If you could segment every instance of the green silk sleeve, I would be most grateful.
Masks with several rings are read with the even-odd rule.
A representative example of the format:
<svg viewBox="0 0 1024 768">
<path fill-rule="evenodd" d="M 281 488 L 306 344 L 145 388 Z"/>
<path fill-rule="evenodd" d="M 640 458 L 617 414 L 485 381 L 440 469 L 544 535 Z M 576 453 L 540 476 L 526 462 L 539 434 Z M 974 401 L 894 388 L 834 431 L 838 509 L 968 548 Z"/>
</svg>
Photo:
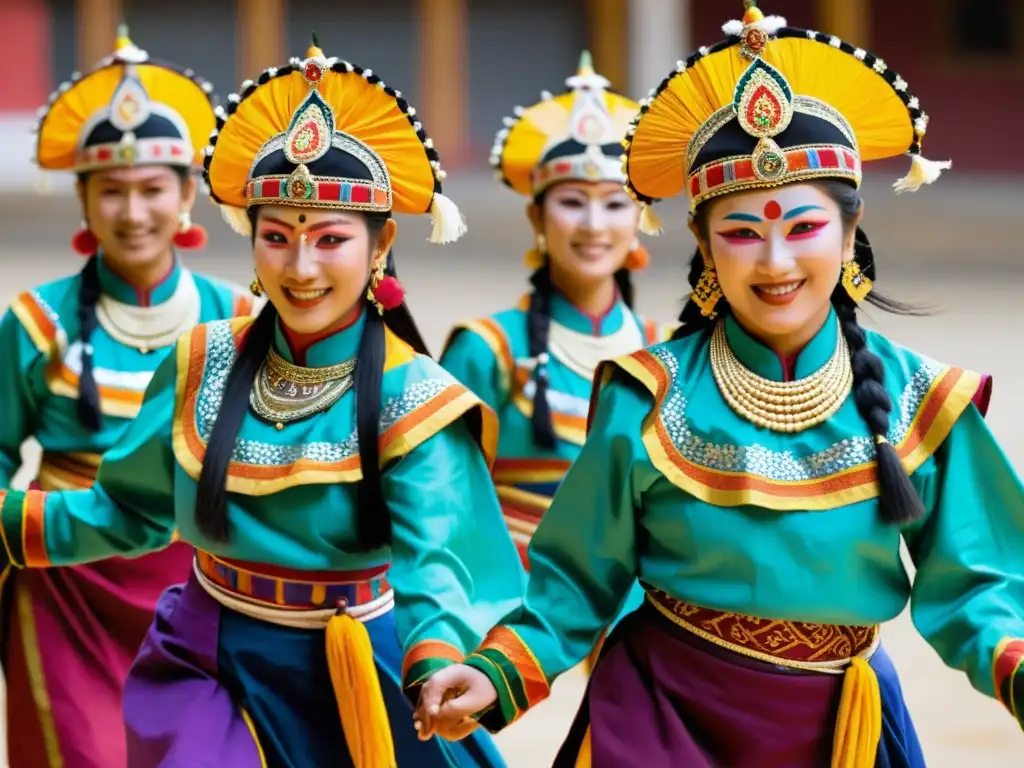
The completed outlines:
<svg viewBox="0 0 1024 768">
<path fill-rule="evenodd" d="M 451 341 L 444 350 L 439 363 L 461 383 L 492 409 L 500 412 L 508 397 L 508 384 L 503 374 L 496 354 L 486 340 L 469 328 L 462 328 L 454 331 Z"/>
<path fill-rule="evenodd" d="M 425 441 L 396 463 L 384 474 L 384 490 L 392 519 L 392 565 L 388 576 L 396 595 L 396 626 L 404 651 L 403 680 L 407 690 L 419 684 L 437 669 L 462 660 L 479 642 L 489 628 L 520 605 L 525 577 L 518 554 L 505 526 L 484 455 L 463 419 L 458 419 Z"/>
<path fill-rule="evenodd" d="M 0 348 L 4 353 L 5 365 L 0 366 L 0 400 L 3 404 L 3 417 L 0 421 L 0 488 L 8 487 L 21 462 L 20 449 L 25 440 L 33 434 L 37 408 L 30 385 L 34 365 L 43 357 L 13 312 L 7 309 L 0 323 Z"/>
<path fill-rule="evenodd" d="M 170 354 L 157 370 L 146 392 L 142 408 L 122 439 L 104 455 L 95 484 L 90 489 L 69 491 L 6 491 L 0 507 L 0 527 L 11 563 L 21 567 L 45 567 L 71 565 L 118 556 L 137 556 L 166 547 L 171 541 L 175 526 L 173 486 L 174 462 L 171 445 L 173 412 L 175 399 L 175 357 Z"/>
<path fill-rule="evenodd" d="M 601 634 L 618 617 L 637 580 L 636 521 L 644 481 L 637 478 L 646 455 L 640 438 L 641 421 L 650 408 L 650 401 L 616 377 L 600 392 L 588 439 L 556 493 L 528 546 L 530 569 L 523 609 L 492 630 L 466 663 L 487 674 L 500 695 L 496 706 L 480 716 L 480 722 L 492 731 L 500 730 L 547 696 L 553 679 L 585 658 Z"/>
<path fill-rule="evenodd" d="M 976 690 L 997 698 L 1024 723 L 1024 673 L 1020 673 L 1024 654 L 1024 487 L 977 409 L 972 405 L 959 419 L 936 456 L 939 470 L 929 517 L 904 535 L 917 569 L 912 595 L 912 618 L 918 630 L 949 666 L 965 672 Z"/>
</svg>

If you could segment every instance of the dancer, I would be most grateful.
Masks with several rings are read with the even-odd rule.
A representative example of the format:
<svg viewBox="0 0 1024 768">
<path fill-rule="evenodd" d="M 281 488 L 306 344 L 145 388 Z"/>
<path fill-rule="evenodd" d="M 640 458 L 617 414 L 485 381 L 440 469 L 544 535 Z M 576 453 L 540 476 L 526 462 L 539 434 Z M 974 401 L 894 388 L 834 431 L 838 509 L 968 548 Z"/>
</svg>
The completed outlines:
<svg viewBox="0 0 1024 768">
<path fill-rule="evenodd" d="M 694 289 L 673 340 L 603 366 L 588 440 L 532 541 L 530 578 L 524 606 L 498 625 L 464 665 L 440 671 L 424 687 L 419 715 L 422 735 L 460 735 L 471 712 L 491 729 L 501 728 L 547 695 L 551 681 L 585 654 L 637 576 L 648 591 L 645 603 L 610 638 L 557 764 L 675 766 L 784 765 L 790 768 L 924 765 L 890 671 L 875 664 L 880 626 L 910 604 L 917 629 L 948 664 L 966 672 L 974 686 L 1022 717 L 1024 642 L 1024 488 L 983 420 L 990 392 L 989 378 L 928 359 L 858 325 L 857 305 L 866 300 L 886 310 L 900 307 L 871 292 L 877 264 L 861 223 L 861 162 L 912 154 L 911 172 L 895 186 L 902 192 L 934 181 L 944 166 L 920 156 L 927 119 L 905 81 L 880 58 L 825 34 L 787 27 L 749 3 L 744 19 L 726 24 L 727 39 L 681 62 L 638 117 L 627 141 L 629 187 L 643 205 L 686 191 L 699 248 L 690 273 Z M 913 587 L 900 559 L 904 539 L 917 567 Z"/>
<path fill-rule="evenodd" d="M 267 71 L 227 102 L 206 161 L 209 188 L 230 222 L 253 241 L 254 289 L 269 299 L 257 318 L 199 325 L 158 371 L 138 420 L 103 462 L 92 493 L 8 493 L 0 514 L 12 561 L 21 566 L 63 565 L 121 554 L 139 554 L 165 545 L 176 525 L 197 553 L 187 584 L 167 590 L 125 689 L 129 762 L 135 768 L 170 765 L 297 766 L 488 766 L 504 764 L 485 732 L 462 744 L 424 743 L 416 739 L 409 696 L 430 672 L 462 659 L 493 622 L 520 603 L 525 578 L 488 475 L 497 429 L 491 411 L 428 357 L 395 275 L 392 250 L 397 228 L 391 213 L 433 213 L 432 241 L 449 243 L 465 230 L 457 207 L 440 193 L 443 171 L 413 107 L 369 70 L 323 54 L 315 45 L 301 61 Z"/>
<path fill-rule="evenodd" d="M 60 87 L 40 118 L 36 161 L 45 170 L 76 172 L 84 222 L 72 245 L 87 261 L 79 273 L 18 294 L 0 323 L 0 346 L 8 362 L 0 372 L 0 398 L 5 405 L 0 425 L 0 487 L 8 487 L 21 462 L 20 447 L 33 436 L 44 449 L 35 487 L 47 491 L 91 486 L 102 454 L 117 443 L 139 411 L 148 382 L 177 339 L 199 323 L 249 314 L 253 301 L 244 290 L 185 269 L 176 250 L 203 247 L 206 234 L 190 220 L 201 151 L 215 123 L 209 84 L 170 65 L 155 63 L 120 30 L 115 52 L 93 71 Z M 121 695 L 124 678 L 149 626 L 159 593 L 190 573 L 191 547 L 174 544 L 137 560 L 119 558 L 70 568 L 43 568 L 11 573 L 4 590 L 4 671 L 7 683 L 7 736 L 11 768 L 62 766 L 113 768 L 126 765 Z"/>
</svg>

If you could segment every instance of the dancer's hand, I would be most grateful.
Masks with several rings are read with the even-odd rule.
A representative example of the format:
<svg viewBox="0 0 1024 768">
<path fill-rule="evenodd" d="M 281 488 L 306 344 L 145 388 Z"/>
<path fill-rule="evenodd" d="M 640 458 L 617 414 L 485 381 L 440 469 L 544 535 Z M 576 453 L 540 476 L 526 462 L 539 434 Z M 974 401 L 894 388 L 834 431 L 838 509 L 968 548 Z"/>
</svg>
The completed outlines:
<svg viewBox="0 0 1024 768">
<path fill-rule="evenodd" d="M 426 741 L 436 734 L 448 740 L 456 741 L 468 735 L 475 729 L 476 723 L 470 716 L 487 708 L 497 700 L 497 692 L 487 676 L 474 668 L 459 663 L 445 668 L 432 675 L 421 688 L 419 704 L 414 715 L 414 722 L 420 739 Z"/>
</svg>

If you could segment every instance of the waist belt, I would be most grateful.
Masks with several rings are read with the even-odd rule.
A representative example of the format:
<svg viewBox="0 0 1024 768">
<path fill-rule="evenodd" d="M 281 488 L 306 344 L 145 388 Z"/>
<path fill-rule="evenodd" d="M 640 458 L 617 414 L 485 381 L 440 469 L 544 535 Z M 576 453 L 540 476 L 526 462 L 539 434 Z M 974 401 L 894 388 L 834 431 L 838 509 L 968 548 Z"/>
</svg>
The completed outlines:
<svg viewBox="0 0 1024 768">
<path fill-rule="evenodd" d="M 45 451 L 42 456 L 41 462 L 36 483 L 40 490 L 51 491 L 83 489 L 91 487 L 95 481 L 101 459 L 101 454 L 80 452 L 74 453 L 64 453 Z"/>
</svg>

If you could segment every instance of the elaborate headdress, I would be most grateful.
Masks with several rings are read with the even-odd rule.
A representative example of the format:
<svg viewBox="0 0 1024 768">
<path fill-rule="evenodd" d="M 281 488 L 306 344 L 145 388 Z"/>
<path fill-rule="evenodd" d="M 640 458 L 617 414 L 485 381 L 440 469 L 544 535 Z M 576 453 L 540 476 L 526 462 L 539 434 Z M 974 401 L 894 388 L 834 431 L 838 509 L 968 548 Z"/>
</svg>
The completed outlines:
<svg viewBox="0 0 1024 768">
<path fill-rule="evenodd" d="M 44 170 L 83 172 L 142 165 L 162 165 L 188 168 L 198 166 L 202 150 L 215 123 L 212 85 L 189 70 L 181 70 L 172 64 L 151 60 L 147 52 L 136 47 L 129 37 L 126 25 L 119 26 L 114 52 L 83 77 L 77 73 L 52 93 L 48 105 L 40 107 L 35 162 Z M 192 223 L 189 211 L 182 211 L 175 243 L 180 248 L 201 248 L 206 242 L 205 229 Z M 99 245 L 86 222 L 72 239 L 72 248 L 85 257 L 95 254 Z"/>
<path fill-rule="evenodd" d="M 171 64 L 154 61 L 129 39 L 126 26 L 119 27 L 114 53 L 101 61 L 94 70 L 82 76 L 74 75 L 51 95 L 48 105 L 39 110 L 36 161 L 42 169 L 81 172 L 100 169 L 145 164 L 172 165 L 186 167 L 197 164 L 215 120 L 211 85 L 188 70 L 181 70 Z"/>
<path fill-rule="evenodd" d="M 621 160 L 623 136 L 639 108 L 638 104 L 608 90 L 609 81 L 594 71 L 589 52 L 583 51 L 576 74 L 566 80 L 567 92 L 556 97 L 545 91 L 540 102 L 528 108 L 516 107 L 514 117 L 505 118 L 505 126 L 497 133 L 489 160 L 498 178 L 520 194 L 533 198 L 553 183 L 568 180 L 625 182 Z"/>
<path fill-rule="evenodd" d="M 882 58 L 827 34 L 788 27 L 782 17 L 765 17 L 753 0 L 746 0 L 743 21 L 730 21 L 722 27 L 728 38 L 709 48 L 700 48 L 663 81 L 637 114 L 625 140 L 627 189 L 646 209 L 641 221 L 646 232 L 661 228 L 649 207 L 652 202 L 686 191 L 692 213 L 702 201 L 728 192 L 776 186 L 805 179 L 838 178 L 859 186 L 862 176 L 861 163 L 908 154 L 912 157 L 911 172 L 894 185 L 898 192 L 913 191 L 937 178 L 951 164 L 927 161 L 919 154 L 929 120 L 906 83 Z"/>
<path fill-rule="evenodd" d="M 286 67 L 266 69 L 256 81 L 243 82 L 240 94 L 230 94 L 226 108 L 218 108 L 216 130 L 211 134 L 205 166 L 213 201 L 220 205 L 225 218 L 239 234 L 251 234 L 248 206 L 271 204 L 374 212 L 431 213 L 433 220 L 432 242 L 454 242 L 466 229 L 456 205 L 441 194 L 441 181 L 446 177 L 431 139 L 427 137 L 414 109 L 399 92 L 385 85 L 374 72 L 333 57 L 327 59 L 315 40 L 304 61 L 294 57 Z"/>
</svg>

